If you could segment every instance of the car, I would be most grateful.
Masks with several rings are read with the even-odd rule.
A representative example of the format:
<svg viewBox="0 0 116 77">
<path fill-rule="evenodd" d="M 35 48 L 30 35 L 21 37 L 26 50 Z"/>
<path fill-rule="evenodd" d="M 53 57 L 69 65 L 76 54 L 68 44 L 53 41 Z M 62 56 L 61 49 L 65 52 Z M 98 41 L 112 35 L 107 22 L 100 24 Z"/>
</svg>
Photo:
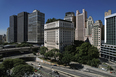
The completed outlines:
<svg viewBox="0 0 116 77">
<path fill-rule="evenodd" d="M 54 65 L 52 66 L 56 66 L 58 65 Z"/>
<path fill-rule="evenodd" d="M 41 68 L 43 67 L 41 65 L 37 65 Z"/>
</svg>

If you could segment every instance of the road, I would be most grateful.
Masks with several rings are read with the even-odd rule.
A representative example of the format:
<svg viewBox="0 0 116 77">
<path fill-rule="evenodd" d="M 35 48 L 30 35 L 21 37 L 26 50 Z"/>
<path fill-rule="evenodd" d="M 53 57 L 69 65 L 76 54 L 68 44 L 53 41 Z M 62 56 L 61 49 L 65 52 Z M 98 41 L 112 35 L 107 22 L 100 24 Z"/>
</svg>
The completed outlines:
<svg viewBox="0 0 116 77">
<path fill-rule="evenodd" d="M 55 77 L 55 76 L 59 74 L 56 73 L 53 73 L 52 70 L 52 68 L 47 69 L 49 68 L 45 68 L 42 66 L 44 68 L 40 68 L 39 70 L 43 71 L 44 72 L 50 76 L 51 76 L 51 75 Z M 38 64 L 34 62 L 30 61 L 29 62 L 25 62 L 27 63 L 37 69 L 39 69 L 38 68 Z M 60 77 L 68 77 L 64 75 L 64 74 L 60 74 L 59 73 Z M 43 77 L 45 75 L 41 76 Z"/>
<path fill-rule="evenodd" d="M 91 69 L 87 68 L 88 71 L 89 69 L 89 73 L 92 73 L 101 75 L 107 77 L 116 77 L 102 72 Z"/>
<path fill-rule="evenodd" d="M 89 69 L 89 72 L 85 72 L 77 70 L 71 69 L 66 68 L 61 66 L 53 66 L 53 70 L 54 69 L 60 72 L 61 74 L 62 72 L 62 76 L 65 77 L 78 77 L 76 76 L 83 77 L 102 77 L 100 76 L 105 77 L 116 77 L 116 76 L 107 72 L 101 70 L 97 70 L 96 68 L 89 67 L 91 66 L 86 67 L 87 69 L 88 71 Z M 51 65 L 47 64 L 41 63 L 42 66 L 46 68 L 44 69 L 41 70 L 48 72 L 49 74 L 51 70 Z M 34 56 L 31 52 L 31 54 L 27 54 L 15 56 L 7 57 L 5 58 L 14 58 L 25 57 L 29 57 L 29 55 L 34 57 Z M 32 62 L 35 63 L 37 66 L 37 62 Z M 35 57 L 36 57 L 37 56 L 35 56 Z M 84 65 L 84 67 L 85 67 L 85 66 Z M 47 69 L 48 69 L 48 70 L 47 71 Z M 66 75 L 68 76 L 65 76 Z"/>
<path fill-rule="evenodd" d="M 99 77 L 97 75 L 89 74 L 85 72 L 71 69 L 64 68 L 59 66 L 52 66 L 54 70 L 56 70 L 61 73 L 67 75 L 64 77 Z M 39 63 L 45 68 L 47 68 L 51 69 L 51 65 L 45 64 L 43 63 Z M 36 65 L 37 65 L 37 62 L 32 62 Z M 62 77 L 62 76 L 61 75 L 61 77 Z"/>
</svg>

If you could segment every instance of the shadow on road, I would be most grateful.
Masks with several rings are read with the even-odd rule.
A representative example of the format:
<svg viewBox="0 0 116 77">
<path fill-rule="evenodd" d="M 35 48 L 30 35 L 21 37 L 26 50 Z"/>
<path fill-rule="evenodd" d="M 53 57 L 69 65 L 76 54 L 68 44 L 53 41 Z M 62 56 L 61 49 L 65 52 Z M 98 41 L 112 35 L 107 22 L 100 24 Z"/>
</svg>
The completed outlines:
<svg viewBox="0 0 116 77">
<path fill-rule="evenodd" d="M 82 69 L 85 67 L 81 65 L 83 64 L 70 64 L 70 68 L 73 69 L 78 69 L 76 70 Z"/>
</svg>

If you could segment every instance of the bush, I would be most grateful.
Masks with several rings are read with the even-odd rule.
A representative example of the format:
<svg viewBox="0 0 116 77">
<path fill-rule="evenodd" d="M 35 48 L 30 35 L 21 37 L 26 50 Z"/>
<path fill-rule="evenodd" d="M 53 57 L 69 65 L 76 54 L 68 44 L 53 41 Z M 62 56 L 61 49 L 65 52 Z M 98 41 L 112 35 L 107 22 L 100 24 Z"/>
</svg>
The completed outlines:
<svg viewBox="0 0 116 77">
<path fill-rule="evenodd" d="M 36 55 L 36 52 L 33 52 L 34 55 Z"/>
</svg>

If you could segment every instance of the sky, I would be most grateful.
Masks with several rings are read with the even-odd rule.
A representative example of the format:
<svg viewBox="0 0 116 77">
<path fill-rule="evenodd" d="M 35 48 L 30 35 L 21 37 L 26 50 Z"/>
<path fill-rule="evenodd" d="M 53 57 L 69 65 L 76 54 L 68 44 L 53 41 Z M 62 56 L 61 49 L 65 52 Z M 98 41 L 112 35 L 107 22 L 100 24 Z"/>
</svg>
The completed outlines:
<svg viewBox="0 0 116 77">
<path fill-rule="evenodd" d="M 64 18 L 66 12 L 74 12 L 76 16 L 76 10 L 79 10 L 80 13 L 82 13 L 82 9 L 85 9 L 87 12 L 87 17 L 92 16 L 94 21 L 99 20 L 101 20 L 104 25 L 104 13 L 108 11 L 108 10 L 112 10 L 112 13 L 116 13 L 116 0 L 0 0 L 0 34 L 6 34 L 7 29 L 9 26 L 9 17 L 12 15 L 16 15 L 21 12 L 25 11 L 26 12 L 32 13 L 34 9 L 35 10 L 36 9 L 37 10 L 41 10 L 39 11 L 45 13 L 45 21 L 46 23 L 47 19 L 51 18 L 62 19 Z"/>
</svg>

